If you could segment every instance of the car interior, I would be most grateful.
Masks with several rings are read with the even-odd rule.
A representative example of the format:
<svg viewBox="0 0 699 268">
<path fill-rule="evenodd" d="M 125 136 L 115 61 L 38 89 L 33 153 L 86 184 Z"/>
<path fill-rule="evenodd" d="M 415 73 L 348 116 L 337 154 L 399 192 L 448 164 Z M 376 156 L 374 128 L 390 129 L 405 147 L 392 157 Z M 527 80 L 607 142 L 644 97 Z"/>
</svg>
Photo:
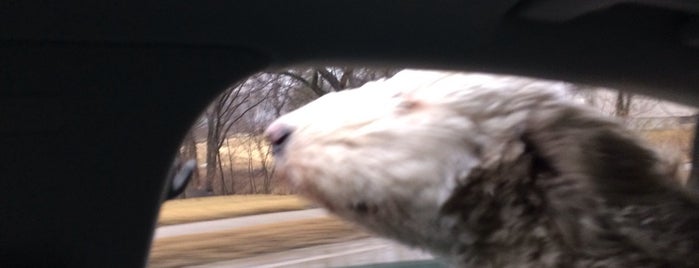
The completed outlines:
<svg viewBox="0 0 699 268">
<path fill-rule="evenodd" d="M 699 2 L 688 0 L 493 0 L 489 1 L 457 0 L 369 1 L 365 0 L 149 1 L 9 1 L 0 2 L 0 147 L 4 151 L 0 167 L 0 267 L 145 267 L 160 205 L 177 190 L 168 174 L 176 151 L 186 131 L 208 103 L 227 86 L 255 72 L 295 65 L 353 64 L 478 71 L 567 81 L 634 91 L 698 107 L 699 103 Z M 699 185 L 694 175 L 688 183 L 693 187 Z"/>
</svg>

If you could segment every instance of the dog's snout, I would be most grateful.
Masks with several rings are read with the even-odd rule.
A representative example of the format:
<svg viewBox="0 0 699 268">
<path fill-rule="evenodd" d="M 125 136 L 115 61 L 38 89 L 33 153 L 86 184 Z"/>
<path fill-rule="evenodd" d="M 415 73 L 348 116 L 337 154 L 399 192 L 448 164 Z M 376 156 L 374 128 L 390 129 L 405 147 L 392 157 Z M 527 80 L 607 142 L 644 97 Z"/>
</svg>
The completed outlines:
<svg viewBox="0 0 699 268">
<path fill-rule="evenodd" d="M 272 146 L 274 155 L 276 155 L 282 152 L 284 147 L 291 135 L 293 131 L 292 127 L 288 125 L 283 123 L 275 122 L 270 125 L 265 132 L 266 139 L 269 141 Z"/>
</svg>

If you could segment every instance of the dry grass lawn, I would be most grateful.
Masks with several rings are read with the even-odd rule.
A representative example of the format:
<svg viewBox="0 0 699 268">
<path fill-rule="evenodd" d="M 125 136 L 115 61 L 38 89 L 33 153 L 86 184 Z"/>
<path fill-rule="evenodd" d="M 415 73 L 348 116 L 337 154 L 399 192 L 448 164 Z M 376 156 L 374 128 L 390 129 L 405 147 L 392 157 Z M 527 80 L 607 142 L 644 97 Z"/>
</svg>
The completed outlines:
<svg viewBox="0 0 699 268">
<path fill-rule="evenodd" d="M 152 245 L 148 267 L 181 267 L 187 265 L 194 265 L 247 257 L 268 253 L 277 252 L 298 248 L 363 238 L 370 236 L 354 227 L 335 218 L 325 217 L 324 218 L 292 221 L 215 232 L 158 239 Z"/>
<path fill-rule="evenodd" d="M 656 130 L 644 131 L 640 132 L 641 136 L 648 140 L 651 144 L 659 148 L 664 149 L 668 149 L 675 150 L 679 151 L 683 153 L 687 156 L 691 151 L 691 146 L 693 141 L 694 135 L 693 129 L 668 129 L 666 130 Z"/>
<path fill-rule="evenodd" d="M 257 214 L 305 209 L 310 207 L 310 203 L 294 195 L 234 195 L 230 196 L 223 196 L 194 198 L 168 201 L 164 203 L 160 211 L 158 222 L 159 226 L 218 219 Z"/>
<path fill-rule="evenodd" d="M 229 160 L 233 160 L 235 166 L 240 167 L 245 167 L 252 163 L 253 168 L 260 168 L 262 160 L 269 165 L 274 161 L 269 151 L 269 146 L 266 140 L 263 136 L 233 135 L 223 142 L 223 144 L 219 150 L 225 168 L 230 164 Z M 206 163 L 206 142 L 202 142 L 197 144 L 197 157 L 199 163 Z"/>
</svg>

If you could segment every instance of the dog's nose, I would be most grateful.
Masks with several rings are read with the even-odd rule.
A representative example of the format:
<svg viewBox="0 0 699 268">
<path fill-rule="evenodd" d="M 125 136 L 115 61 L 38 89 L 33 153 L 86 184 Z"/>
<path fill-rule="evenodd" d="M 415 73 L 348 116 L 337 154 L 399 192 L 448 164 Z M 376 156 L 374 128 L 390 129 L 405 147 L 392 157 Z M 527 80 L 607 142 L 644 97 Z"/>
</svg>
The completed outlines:
<svg viewBox="0 0 699 268">
<path fill-rule="evenodd" d="M 267 128 L 265 132 L 265 136 L 272 146 L 272 152 L 276 155 L 280 154 L 283 150 L 287 142 L 293 131 L 292 127 L 283 123 L 278 122 L 274 122 Z"/>
</svg>

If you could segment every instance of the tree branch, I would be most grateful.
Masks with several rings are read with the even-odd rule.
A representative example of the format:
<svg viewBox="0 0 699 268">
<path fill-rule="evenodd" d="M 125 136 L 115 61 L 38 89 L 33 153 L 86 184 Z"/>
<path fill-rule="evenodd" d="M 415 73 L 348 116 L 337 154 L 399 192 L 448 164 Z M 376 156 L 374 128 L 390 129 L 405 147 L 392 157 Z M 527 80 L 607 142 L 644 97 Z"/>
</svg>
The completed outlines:
<svg viewBox="0 0 699 268">
<path fill-rule="evenodd" d="M 302 83 L 303 84 L 307 87 L 311 89 L 316 95 L 321 96 L 322 96 L 329 93 L 323 90 L 315 84 L 310 82 L 299 75 L 293 73 L 288 71 L 285 71 L 278 74 L 282 75 L 287 76 Z"/>
<path fill-rule="evenodd" d="M 317 72 L 328 82 L 335 91 L 339 91 L 343 89 L 344 89 L 341 85 L 340 81 L 337 78 L 337 77 L 325 68 L 316 68 Z"/>
</svg>

